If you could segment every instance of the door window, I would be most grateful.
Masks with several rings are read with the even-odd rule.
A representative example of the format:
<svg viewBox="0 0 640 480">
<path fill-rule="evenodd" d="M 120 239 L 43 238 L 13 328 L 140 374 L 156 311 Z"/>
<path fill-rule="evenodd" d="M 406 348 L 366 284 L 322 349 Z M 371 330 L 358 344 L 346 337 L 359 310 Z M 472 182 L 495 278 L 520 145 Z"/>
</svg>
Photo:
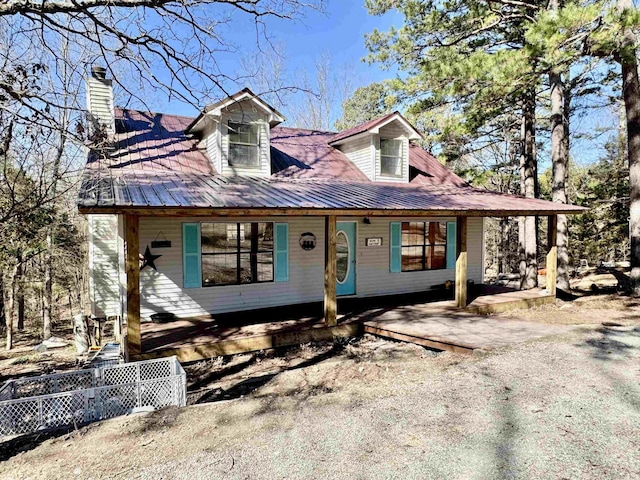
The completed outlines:
<svg viewBox="0 0 640 480">
<path fill-rule="evenodd" d="M 350 262 L 351 253 L 348 238 L 344 231 L 338 231 L 336 238 L 336 257 L 337 267 L 336 276 L 338 284 L 343 284 L 349 276 Z"/>
</svg>

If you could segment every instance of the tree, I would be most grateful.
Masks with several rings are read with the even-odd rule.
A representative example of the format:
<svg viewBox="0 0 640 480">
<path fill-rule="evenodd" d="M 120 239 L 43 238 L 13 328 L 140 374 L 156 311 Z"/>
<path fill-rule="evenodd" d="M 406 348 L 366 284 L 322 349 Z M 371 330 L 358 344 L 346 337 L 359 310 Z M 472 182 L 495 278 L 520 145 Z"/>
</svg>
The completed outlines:
<svg viewBox="0 0 640 480">
<path fill-rule="evenodd" d="M 588 211 L 571 219 L 571 229 L 576 233 L 570 247 L 574 259 L 585 259 L 591 264 L 597 264 L 601 261 L 613 261 L 627 258 L 629 246 L 628 232 L 629 192 L 629 179 L 626 167 L 626 137 L 622 135 L 606 144 L 606 154 L 596 163 L 588 167 L 576 167 L 570 181 L 573 198 L 576 204 L 589 207 Z"/>
<path fill-rule="evenodd" d="M 536 50 L 531 48 L 525 34 L 527 25 L 535 19 L 536 12 L 542 8 L 543 2 L 499 0 L 492 2 L 457 0 L 450 2 L 437 2 L 368 0 L 367 6 L 372 14 L 383 14 L 393 7 L 404 14 L 404 25 L 399 29 L 392 28 L 386 33 L 375 31 L 366 37 L 370 54 L 369 59 L 387 64 L 395 63 L 410 76 L 405 80 L 396 82 L 402 93 L 402 100 L 433 108 L 448 105 L 462 115 L 464 127 L 456 130 L 462 134 L 458 137 L 474 140 L 485 137 L 493 119 L 513 112 L 519 107 L 522 120 L 521 143 L 521 194 L 532 198 L 537 194 L 535 137 L 536 121 L 535 111 L 541 72 Z M 532 217 L 521 221 L 522 283 L 523 288 L 531 288 L 537 285 L 537 236 L 536 219 Z M 469 152 L 458 153 L 459 159 Z"/>
<path fill-rule="evenodd" d="M 568 75 L 567 67 L 550 65 L 549 79 L 551 106 L 551 118 L 550 123 L 551 143 L 552 181 L 552 201 L 563 204 L 567 204 L 566 180 L 569 151 L 568 150 L 568 117 L 569 113 L 565 107 L 569 104 L 565 98 L 565 84 L 562 78 L 562 74 Z M 570 291 L 567 215 L 557 215 L 557 287 L 565 291 Z M 560 5 L 559 0 L 550 0 L 549 9 L 552 15 L 556 15 Z"/>
<path fill-rule="evenodd" d="M 315 69 L 311 76 L 305 69 L 300 73 L 301 83 L 300 95 L 287 107 L 291 118 L 291 123 L 297 127 L 323 131 L 330 131 L 334 124 L 338 115 L 340 104 L 353 93 L 353 81 L 354 75 L 351 67 L 344 65 L 338 68 L 334 66 L 330 55 L 325 53 L 315 60 Z"/>
<path fill-rule="evenodd" d="M 25 44 L 23 53 L 30 57 L 39 56 L 43 65 L 51 65 L 59 53 L 50 44 L 51 38 L 64 37 L 71 45 L 84 44 L 92 54 L 81 60 L 86 73 L 90 64 L 101 63 L 107 66 L 108 71 L 122 93 L 146 106 L 144 93 L 161 90 L 169 97 L 198 106 L 211 97 L 226 95 L 229 82 L 235 80 L 230 73 L 219 71 L 216 57 L 237 48 L 226 41 L 225 29 L 229 28 L 230 18 L 235 14 L 234 23 L 251 22 L 244 24 L 245 28 L 254 28 L 256 39 L 264 39 L 260 46 L 269 46 L 265 23 L 267 19 L 298 19 L 308 8 L 322 8 L 322 0 L 253 0 L 186 0 L 178 2 L 171 0 L 85 0 L 74 2 L 64 0 L 5 2 L 0 6 L 1 27 L 12 33 L 15 44 Z M 15 85 L 0 82 L 0 88 L 11 97 L 17 97 L 32 110 L 40 111 L 39 102 L 62 107 L 49 96 L 31 91 L 23 91 Z M 4 56 L 5 65 L 15 63 L 16 56 Z M 138 79 L 138 84 L 130 83 L 131 78 Z"/>
<path fill-rule="evenodd" d="M 26 1 L 0 3 L 0 159 L 3 169 L 0 175 L 0 267 L 4 275 L 2 282 L 8 345 L 11 346 L 16 294 L 16 277 L 42 278 L 44 337 L 50 336 L 55 285 L 68 283 L 53 269 L 60 264 L 58 243 L 69 239 L 68 210 L 65 205 L 74 195 L 67 195 L 77 183 L 84 156 L 85 122 L 84 102 L 78 99 L 90 66 L 99 63 L 106 65 L 119 96 L 131 102 L 146 105 L 149 91 L 161 90 L 168 97 L 200 107 L 212 98 L 223 96 L 235 77 L 217 68 L 216 56 L 237 48 L 226 40 L 225 30 L 232 23 L 255 29 L 256 44 L 264 49 L 269 46 L 266 19 L 297 19 L 309 8 L 322 8 L 322 0 L 301 1 L 297 0 L 187 0 L 178 2 L 161 0 L 83 0 L 75 3 L 64 0 Z M 43 268 L 37 274 L 31 270 L 34 257 Z M 78 277 L 77 271 L 67 271 L 68 275 Z M 131 84 L 133 77 L 140 83 Z"/>
<path fill-rule="evenodd" d="M 19 272 L 24 270 L 24 266 L 29 260 L 42 252 L 45 247 L 46 227 L 52 222 L 52 213 L 50 207 L 40 204 L 39 188 L 36 181 L 23 169 L 16 166 L 10 155 L 2 155 L 0 159 L 2 170 L 0 177 L 0 216 L 15 204 L 21 205 L 19 209 L 14 209 L 13 214 L 4 222 L 0 225 L 0 265 L 2 266 L 6 331 L 6 348 L 11 350 L 13 343 L 13 328 L 16 311 L 16 282 Z"/>
<path fill-rule="evenodd" d="M 372 84 L 356 89 L 352 96 L 342 103 L 342 116 L 335 123 L 335 129 L 339 131 L 348 129 L 373 119 L 392 112 L 397 101 L 384 83 L 372 83 Z"/>
<path fill-rule="evenodd" d="M 619 64 L 622 77 L 622 98 L 625 104 L 627 139 L 627 151 L 630 185 L 629 227 L 631 266 L 630 292 L 635 296 L 640 296 L 640 81 L 638 77 L 637 44 L 637 30 L 640 26 L 640 14 L 633 6 L 630 0 L 606 0 L 593 2 L 585 1 L 565 4 L 556 12 L 540 15 L 537 22 L 530 26 L 527 36 L 545 56 L 555 63 L 567 63 L 585 55 L 600 58 L 611 59 Z"/>
</svg>

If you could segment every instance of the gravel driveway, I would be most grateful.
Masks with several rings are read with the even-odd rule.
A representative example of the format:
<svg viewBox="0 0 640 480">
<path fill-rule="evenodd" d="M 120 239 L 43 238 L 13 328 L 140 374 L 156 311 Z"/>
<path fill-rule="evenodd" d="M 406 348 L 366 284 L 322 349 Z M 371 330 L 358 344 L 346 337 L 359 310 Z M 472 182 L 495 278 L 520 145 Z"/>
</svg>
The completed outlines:
<svg viewBox="0 0 640 480">
<path fill-rule="evenodd" d="M 16 455 L 0 465 L 0 478 L 17 478 L 228 479 L 313 479 L 538 478 L 568 479 L 640 478 L 640 326 L 578 329 L 566 334 L 477 355 L 433 354 L 415 346 L 384 342 L 373 348 L 349 345 L 338 353 L 274 375 L 268 370 L 248 396 L 226 401 L 111 420 L 43 443 L 31 451 Z"/>
</svg>

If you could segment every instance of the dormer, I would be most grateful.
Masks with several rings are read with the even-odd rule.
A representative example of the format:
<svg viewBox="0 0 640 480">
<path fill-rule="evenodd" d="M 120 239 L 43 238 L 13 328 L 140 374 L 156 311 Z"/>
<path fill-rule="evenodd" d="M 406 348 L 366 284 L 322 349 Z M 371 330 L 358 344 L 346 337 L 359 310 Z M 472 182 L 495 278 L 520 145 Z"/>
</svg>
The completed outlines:
<svg viewBox="0 0 640 480">
<path fill-rule="evenodd" d="M 332 138 L 330 145 L 340 150 L 371 180 L 375 182 L 388 182 L 409 183 L 409 141 L 422 138 L 421 134 L 398 112 L 394 112 L 378 118 L 339 133 Z"/>
<path fill-rule="evenodd" d="M 217 172 L 223 175 L 271 176 L 270 139 L 270 129 L 286 120 L 279 112 L 262 100 L 248 89 L 245 89 L 223 100 L 210 105 L 197 117 L 187 131 L 201 137 L 201 146 L 205 148 Z"/>
</svg>

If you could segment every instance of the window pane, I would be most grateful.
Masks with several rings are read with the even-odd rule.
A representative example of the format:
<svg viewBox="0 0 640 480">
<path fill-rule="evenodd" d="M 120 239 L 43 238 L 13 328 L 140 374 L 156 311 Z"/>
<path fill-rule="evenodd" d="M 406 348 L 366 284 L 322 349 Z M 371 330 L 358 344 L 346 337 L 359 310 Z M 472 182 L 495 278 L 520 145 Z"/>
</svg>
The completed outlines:
<svg viewBox="0 0 640 480">
<path fill-rule="evenodd" d="M 240 256 L 240 283 L 250 283 L 253 281 L 251 271 L 251 257 L 250 253 L 241 253 Z"/>
<path fill-rule="evenodd" d="M 425 222 L 410 222 L 410 234 L 411 232 L 410 240 L 410 244 L 415 246 L 420 245 L 424 245 L 424 236 Z"/>
<path fill-rule="evenodd" d="M 201 223 L 201 243 L 202 253 L 228 253 L 235 252 L 237 248 L 236 241 L 236 224 L 218 223 Z"/>
<path fill-rule="evenodd" d="M 381 138 L 380 143 L 381 155 L 386 156 L 390 156 L 399 157 L 401 154 L 401 150 L 402 140 L 382 139 Z"/>
<path fill-rule="evenodd" d="M 225 254 L 221 255 L 203 255 L 202 260 L 202 264 L 203 286 L 224 285 L 233 284 L 237 284 L 237 255 L 233 254 Z"/>
<path fill-rule="evenodd" d="M 229 156 L 228 161 L 230 166 L 247 167 L 255 167 L 259 166 L 259 149 L 257 146 L 229 143 Z"/>
<path fill-rule="evenodd" d="M 273 253 L 259 253 L 256 255 L 257 263 L 257 276 L 258 274 L 257 282 L 264 282 L 273 281 Z"/>
<path fill-rule="evenodd" d="M 339 231 L 336 237 L 336 278 L 338 283 L 342 283 L 346 280 L 348 272 L 350 256 L 348 239 L 346 235 L 343 231 Z"/>
<path fill-rule="evenodd" d="M 250 252 L 251 250 L 252 227 L 252 223 L 240 223 L 240 250 L 243 252 Z"/>
<path fill-rule="evenodd" d="M 411 241 L 410 234 L 410 223 L 408 222 L 402 222 L 401 226 L 402 232 L 402 236 L 401 245 L 406 246 L 410 245 L 410 239 Z"/>
<path fill-rule="evenodd" d="M 446 230 L 446 222 L 431 222 L 429 226 L 431 234 L 430 239 L 432 240 L 431 243 L 436 244 L 446 244 L 447 239 Z"/>
<path fill-rule="evenodd" d="M 411 271 L 422 270 L 422 261 L 423 251 L 422 247 L 402 247 L 402 271 Z"/>
<path fill-rule="evenodd" d="M 446 268 L 446 246 L 437 246 L 433 247 L 427 247 L 432 248 L 431 265 L 431 269 L 442 269 Z"/>
<path fill-rule="evenodd" d="M 274 247 L 274 233 L 273 235 L 274 224 L 270 222 L 266 223 L 262 222 L 257 224 L 258 226 L 258 251 L 272 251 Z"/>
<path fill-rule="evenodd" d="M 258 145 L 259 125 L 252 124 L 228 122 L 229 141 L 233 143 L 240 143 L 252 145 Z"/>
<path fill-rule="evenodd" d="M 381 159 L 381 175 L 401 176 L 402 172 L 401 157 L 392 157 L 382 156 Z"/>
<path fill-rule="evenodd" d="M 202 224 L 202 262 L 203 286 L 224 285 L 243 283 L 262 282 L 273 281 L 273 251 L 274 243 L 272 222 L 237 223 L 209 222 Z M 238 272 L 238 258 L 240 262 L 240 272 Z"/>
</svg>

